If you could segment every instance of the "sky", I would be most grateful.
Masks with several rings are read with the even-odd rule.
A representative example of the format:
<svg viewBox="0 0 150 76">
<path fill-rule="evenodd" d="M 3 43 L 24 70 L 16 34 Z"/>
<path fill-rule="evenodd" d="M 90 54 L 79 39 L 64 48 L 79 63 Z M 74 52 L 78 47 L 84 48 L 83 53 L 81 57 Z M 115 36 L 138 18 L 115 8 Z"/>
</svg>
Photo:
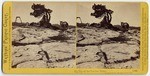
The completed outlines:
<svg viewBox="0 0 150 76">
<path fill-rule="evenodd" d="M 53 10 L 53 12 L 51 14 L 51 19 L 50 23 L 55 24 L 59 24 L 61 20 L 62 21 L 66 21 L 71 25 L 76 25 L 76 22 L 80 22 L 78 18 L 76 21 L 76 17 L 81 17 L 83 23 L 98 23 L 103 19 L 98 19 L 93 16 L 90 16 L 90 14 L 94 12 L 92 9 L 92 5 L 95 3 L 82 3 L 84 2 L 76 3 L 68 3 L 60 2 L 62 3 L 56 2 L 23 2 L 14 2 L 13 5 L 13 21 L 15 21 L 16 16 L 20 16 L 23 22 L 37 22 L 41 20 L 42 19 L 36 18 L 30 15 L 30 12 L 34 12 L 33 11 L 31 8 L 32 4 L 35 3 L 35 4 L 37 3 L 44 4 L 46 8 Z M 120 25 L 122 21 L 123 22 L 128 22 L 130 26 L 139 26 L 140 24 L 140 3 L 121 3 L 111 2 L 103 3 L 105 2 L 97 3 L 96 1 L 96 4 L 101 4 L 106 5 L 106 8 L 114 11 L 112 15 L 112 19 L 111 23 L 114 25 Z"/>
<path fill-rule="evenodd" d="M 34 12 L 33 11 L 31 8 L 31 7 L 33 3 L 38 4 L 36 3 L 44 4 L 46 8 L 53 10 L 53 12 L 51 14 L 51 18 L 50 23 L 55 24 L 59 24 L 61 20 L 62 21 L 66 21 L 71 25 L 75 25 L 76 23 L 76 3 L 62 3 L 64 2 L 59 3 L 59 2 L 56 3 L 52 2 L 54 3 L 50 2 L 52 3 L 44 2 L 14 2 L 13 5 L 13 11 L 12 9 L 13 13 L 13 19 L 11 20 L 15 21 L 16 16 L 20 16 L 23 22 L 39 22 L 41 19 L 36 18 L 30 15 L 30 12 Z"/>
<path fill-rule="evenodd" d="M 106 3 L 103 2 L 99 3 L 95 3 L 96 4 L 101 4 L 106 5 L 107 10 L 108 9 L 112 9 L 110 10 L 114 11 L 112 15 L 112 19 L 111 23 L 114 25 L 120 25 L 122 21 L 123 22 L 127 22 L 130 24 L 128 25 L 134 26 L 138 26 L 136 27 L 140 26 L 140 3 L 114 3 L 116 2 L 112 3 L 108 2 Z M 83 23 L 91 23 L 95 22 L 98 23 L 103 19 L 98 19 L 93 16 L 91 16 L 89 15 L 95 11 L 92 9 L 92 5 L 95 4 L 93 3 L 78 3 L 77 9 L 78 13 L 77 11 L 77 16 L 81 17 Z M 80 22 L 78 19 L 77 22 Z"/>
</svg>

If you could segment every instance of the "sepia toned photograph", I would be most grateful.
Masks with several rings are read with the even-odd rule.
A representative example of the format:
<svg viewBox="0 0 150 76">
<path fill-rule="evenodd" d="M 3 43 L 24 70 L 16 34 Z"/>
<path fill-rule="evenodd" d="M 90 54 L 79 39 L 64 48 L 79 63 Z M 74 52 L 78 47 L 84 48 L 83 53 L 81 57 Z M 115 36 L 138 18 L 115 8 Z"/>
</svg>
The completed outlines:
<svg viewBox="0 0 150 76">
<path fill-rule="evenodd" d="M 110 69 L 136 69 L 140 67 L 140 3 L 108 3 L 100 2 L 98 3 L 78 3 L 77 6 L 77 18 L 76 16 L 77 22 L 77 54 L 76 62 L 77 68 L 91 68 Z"/>
<path fill-rule="evenodd" d="M 12 9 L 12 60 L 12 65 L 11 63 L 12 68 L 73 68 L 76 66 L 75 61 L 75 57 L 76 49 L 75 51 L 76 45 L 76 35 L 75 31 L 76 23 L 76 3 L 67 3 L 60 2 L 62 3 L 56 2 L 58 3 L 52 2 L 13 2 Z"/>
<path fill-rule="evenodd" d="M 43 2 L 25 2 L 27 3 L 19 2 L 13 2 L 12 17 L 12 68 L 76 68 L 90 68 L 113 69 L 136 69 L 140 67 L 140 3 L 107 3 L 103 2 L 99 3 L 84 3 L 80 2 L 76 3 L 66 3 L 68 2 L 61 3 L 57 3 L 53 2 L 49 3 Z"/>
</svg>

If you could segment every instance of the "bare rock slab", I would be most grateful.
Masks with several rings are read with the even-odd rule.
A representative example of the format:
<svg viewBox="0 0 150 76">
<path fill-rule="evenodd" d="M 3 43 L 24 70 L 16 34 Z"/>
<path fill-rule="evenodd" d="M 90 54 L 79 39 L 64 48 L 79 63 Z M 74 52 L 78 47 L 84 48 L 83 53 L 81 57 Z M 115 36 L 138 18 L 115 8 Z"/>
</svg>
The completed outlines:
<svg viewBox="0 0 150 76">
<path fill-rule="evenodd" d="M 20 43 L 37 43 L 43 41 L 41 40 L 49 39 L 49 37 L 58 36 L 59 32 L 60 31 L 57 31 L 49 29 L 31 28 L 33 29 L 29 28 L 15 28 L 17 29 L 13 29 L 12 34 L 13 32 L 12 37 L 12 41 Z"/>
<path fill-rule="evenodd" d="M 77 68 L 105 68 L 104 65 L 104 63 L 100 62 L 88 62 L 84 63 L 77 65 Z M 92 65 L 92 66 L 91 67 L 91 65 Z"/>
<path fill-rule="evenodd" d="M 48 43 L 42 44 L 40 45 L 42 49 L 43 50 L 47 52 L 51 60 L 54 61 L 61 59 L 70 58 L 74 55 L 75 55 L 75 44 L 70 44 L 63 42 L 51 42 L 53 43 Z"/>
<path fill-rule="evenodd" d="M 37 51 L 41 51 L 41 48 L 37 45 L 29 45 L 25 46 L 21 46 L 13 47 L 12 50 L 12 55 L 13 53 L 12 58 L 12 66 L 15 66 L 21 63 L 28 61 L 37 60 L 43 57 L 37 53 L 39 52 Z"/>
<path fill-rule="evenodd" d="M 139 46 L 137 45 L 130 45 L 123 43 L 112 43 L 110 44 L 103 44 L 101 47 L 102 51 L 105 52 L 108 58 L 109 63 L 110 62 L 113 62 L 118 60 L 129 59 L 132 57 L 135 57 L 139 55 L 135 53 L 138 51 L 139 51 Z"/>
<path fill-rule="evenodd" d="M 78 47 L 77 50 L 77 64 L 86 62 L 90 61 L 94 61 L 99 59 L 98 55 L 97 57 L 96 54 L 98 51 L 99 53 L 99 50 L 97 46 L 86 46 L 84 47 Z"/>
<path fill-rule="evenodd" d="M 91 29 L 81 28 L 83 29 L 79 28 L 78 31 L 78 38 L 76 39 L 81 40 L 83 36 L 85 38 L 81 41 L 77 43 L 80 44 L 89 44 L 98 43 L 108 39 L 109 38 L 117 37 L 121 34 L 120 33 L 112 30 L 106 29 Z"/>
<path fill-rule="evenodd" d="M 75 65 L 75 60 L 67 60 L 69 61 L 60 62 L 48 63 L 48 67 L 51 68 L 73 68 L 77 65 Z"/>
<path fill-rule="evenodd" d="M 136 69 L 137 67 L 137 70 L 140 66 L 139 62 L 140 64 L 140 60 L 138 59 L 134 61 L 129 61 L 124 63 L 112 64 L 110 64 L 106 65 L 106 68 L 111 68 L 111 69 L 115 68 L 120 69 L 124 68 L 125 69 L 130 69 L 135 68 Z"/>
<path fill-rule="evenodd" d="M 46 62 L 45 62 L 41 60 L 39 61 L 29 61 L 22 63 L 18 65 L 17 64 L 17 68 L 47 68 L 48 67 Z"/>
</svg>

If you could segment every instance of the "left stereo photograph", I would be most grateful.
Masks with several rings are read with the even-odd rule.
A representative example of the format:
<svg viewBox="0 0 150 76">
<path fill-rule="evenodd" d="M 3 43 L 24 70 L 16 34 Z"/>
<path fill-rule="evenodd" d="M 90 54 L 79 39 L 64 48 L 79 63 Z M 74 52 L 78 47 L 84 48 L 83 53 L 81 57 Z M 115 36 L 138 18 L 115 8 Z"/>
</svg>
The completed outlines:
<svg viewBox="0 0 150 76">
<path fill-rule="evenodd" d="M 74 3 L 48 3 L 24 2 L 14 2 L 12 5 L 12 19 L 12 26 L 11 30 L 12 35 L 11 40 L 12 44 L 12 49 L 10 54 L 11 58 L 9 62 L 11 62 L 11 67 L 14 68 L 71 68 L 75 67 L 75 38 L 76 34 L 75 33 L 75 26 L 76 18 L 75 20 L 76 14 L 76 4 Z"/>
</svg>

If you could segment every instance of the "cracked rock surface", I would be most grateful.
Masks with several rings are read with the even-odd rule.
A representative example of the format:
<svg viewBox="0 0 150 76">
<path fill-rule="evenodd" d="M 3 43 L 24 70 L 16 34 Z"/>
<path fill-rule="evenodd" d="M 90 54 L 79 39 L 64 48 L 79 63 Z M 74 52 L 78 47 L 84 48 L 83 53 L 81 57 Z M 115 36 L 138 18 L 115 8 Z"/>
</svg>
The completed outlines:
<svg viewBox="0 0 150 76">
<path fill-rule="evenodd" d="M 90 28 L 82 28 L 78 27 L 77 44 L 77 68 L 139 68 L 140 48 L 140 30 L 138 29 L 129 29 L 129 31 L 128 32 L 116 31 L 108 29 L 100 28 L 88 27 Z"/>
<path fill-rule="evenodd" d="M 128 32 L 116 31 L 108 29 L 100 28 L 88 27 L 90 28 L 82 28 L 78 27 L 77 32 L 77 38 L 75 38 L 76 34 L 75 31 L 75 27 L 73 28 L 69 28 L 69 29 L 65 31 L 57 30 L 53 30 L 48 28 L 29 26 L 30 27 L 25 27 L 14 25 L 13 24 L 12 37 L 12 67 L 15 68 L 75 68 L 73 67 L 82 68 L 108 68 L 113 69 L 126 68 L 130 69 L 131 68 L 139 68 L 140 59 L 140 33 L 139 29 L 129 29 L 129 31 Z M 77 39 L 77 45 L 75 41 L 75 40 Z"/>
<path fill-rule="evenodd" d="M 75 31 L 74 33 L 75 28 L 73 27 L 65 31 L 57 30 L 53 30 L 48 28 L 40 27 L 29 26 L 27 27 L 23 26 L 13 25 L 12 36 L 12 67 L 15 68 L 71 68 L 75 67 Z"/>
</svg>

